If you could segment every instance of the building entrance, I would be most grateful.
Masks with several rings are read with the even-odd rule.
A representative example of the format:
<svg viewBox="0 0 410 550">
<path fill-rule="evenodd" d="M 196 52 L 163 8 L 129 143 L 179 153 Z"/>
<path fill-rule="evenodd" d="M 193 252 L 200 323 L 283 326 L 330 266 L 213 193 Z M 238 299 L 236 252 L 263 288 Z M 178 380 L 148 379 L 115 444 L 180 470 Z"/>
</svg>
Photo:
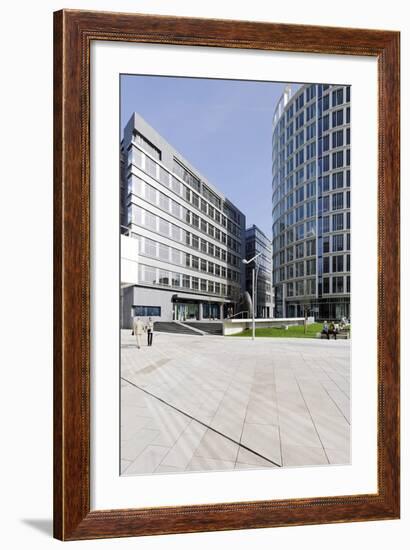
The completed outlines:
<svg viewBox="0 0 410 550">
<path fill-rule="evenodd" d="M 181 321 L 194 320 L 199 320 L 199 304 L 195 303 L 173 303 L 173 320 Z"/>
</svg>

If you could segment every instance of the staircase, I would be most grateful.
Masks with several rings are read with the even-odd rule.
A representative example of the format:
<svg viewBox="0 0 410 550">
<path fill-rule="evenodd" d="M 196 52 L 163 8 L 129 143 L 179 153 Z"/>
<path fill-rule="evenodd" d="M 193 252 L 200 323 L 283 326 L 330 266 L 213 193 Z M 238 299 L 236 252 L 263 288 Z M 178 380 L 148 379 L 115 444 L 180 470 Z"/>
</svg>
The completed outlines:
<svg viewBox="0 0 410 550">
<path fill-rule="evenodd" d="M 189 327 L 184 324 L 177 322 L 167 322 L 156 321 L 154 324 L 154 332 L 160 332 L 177 334 L 196 335 L 196 336 L 201 335 L 195 331 L 190 329 Z"/>
<path fill-rule="evenodd" d="M 193 328 L 198 329 L 207 334 L 212 335 L 223 335 L 223 324 L 220 322 L 184 322 L 184 325 L 189 326 Z"/>
</svg>

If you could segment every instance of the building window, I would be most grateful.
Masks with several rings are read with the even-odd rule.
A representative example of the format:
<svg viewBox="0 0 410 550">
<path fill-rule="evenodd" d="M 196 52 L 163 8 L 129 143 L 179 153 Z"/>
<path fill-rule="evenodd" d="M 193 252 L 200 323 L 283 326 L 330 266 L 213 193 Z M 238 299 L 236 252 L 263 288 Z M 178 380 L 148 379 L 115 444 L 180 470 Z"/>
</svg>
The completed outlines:
<svg viewBox="0 0 410 550">
<path fill-rule="evenodd" d="M 152 159 L 147 156 L 145 156 L 145 172 L 146 172 L 151 176 L 155 178 L 157 177 L 157 164 Z"/>
<path fill-rule="evenodd" d="M 343 192 L 339 192 L 341 193 L 334 193 L 332 197 L 332 209 L 335 210 L 343 209 L 344 204 L 343 197 Z"/>
<path fill-rule="evenodd" d="M 343 150 L 341 151 L 339 151 L 332 154 L 332 165 L 333 169 L 342 167 L 343 165 Z"/>
<path fill-rule="evenodd" d="M 344 235 L 342 234 L 336 234 L 338 235 L 333 235 L 332 250 L 333 252 L 337 252 L 345 250 L 344 249 Z"/>
<path fill-rule="evenodd" d="M 338 172 L 333 174 L 332 175 L 332 188 L 333 190 L 341 188 L 343 188 L 343 172 Z"/>
<path fill-rule="evenodd" d="M 311 256 L 315 255 L 316 251 L 316 241 L 315 239 L 311 239 L 313 240 L 306 241 L 306 256 Z"/>
<path fill-rule="evenodd" d="M 329 247 L 330 243 L 329 236 L 325 237 L 323 237 L 323 253 L 327 253 L 330 252 L 330 248 Z"/>
<path fill-rule="evenodd" d="M 341 110 L 335 111 L 332 114 L 332 126 L 333 128 L 339 126 L 343 124 L 343 109 L 339 109 Z"/>
<path fill-rule="evenodd" d="M 343 230 L 343 213 L 339 213 L 341 214 L 334 214 L 332 217 L 332 230 L 334 231 L 338 231 Z"/>
<path fill-rule="evenodd" d="M 155 306 L 148 306 L 136 305 L 138 306 L 134 306 L 134 316 L 139 317 L 160 317 L 161 315 L 161 307 Z"/>
<path fill-rule="evenodd" d="M 343 255 L 336 255 L 338 256 L 333 256 L 332 261 L 332 269 L 333 273 L 339 272 L 343 272 L 343 266 L 344 262 L 343 259 Z"/>
<path fill-rule="evenodd" d="M 323 117 L 322 122 L 323 127 L 323 131 L 325 131 L 329 130 L 329 115 L 327 115 Z"/>
<path fill-rule="evenodd" d="M 341 88 L 332 92 L 332 106 L 334 107 L 343 104 L 343 88 Z"/>
<path fill-rule="evenodd" d="M 339 130 L 332 133 L 332 147 L 334 148 L 343 146 L 343 130 Z"/>
<path fill-rule="evenodd" d="M 332 292 L 335 293 L 343 293 L 343 276 L 336 276 L 338 277 L 333 277 L 332 282 Z"/>
<path fill-rule="evenodd" d="M 306 261 L 306 275 L 314 275 L 316 272 L 316 261 L 317 260 L 314 259 Z"/>
<path fill-rule="evenodd" d="M 150 155 L 158 160 L 161 160 L 161 151 L 146 138 L 141 134 L 138 132 L 134 131 L 134 140 L 139 146 L 150 154 Z"/>
<path fill-rule="evenodd" d="M 329 273 L 330 269 L 329 258 L 328 256 L 324 257 L 323 258 L 323 273 Z"/>
<path fill-rule="evenodd" d="M 329 278 L 323 278 L 323 292 L 324 294 L 328 294 L 329 292 Z"/>
<path fill-rule="evenodd" d="M 324 216 L 323 219 L 323 233 L 325 233 L 329 232 L 330 228 L 329 227 L 329 216 Z"/>
<path fill-rule="evenodd" d="M 179 176 L 183 181 L 199 192 L 200 190 L 200 180 L 194 175 L 176 159 L 174 158 L 173 166 L 173 170 L 175 174 Z"/>
</svg>

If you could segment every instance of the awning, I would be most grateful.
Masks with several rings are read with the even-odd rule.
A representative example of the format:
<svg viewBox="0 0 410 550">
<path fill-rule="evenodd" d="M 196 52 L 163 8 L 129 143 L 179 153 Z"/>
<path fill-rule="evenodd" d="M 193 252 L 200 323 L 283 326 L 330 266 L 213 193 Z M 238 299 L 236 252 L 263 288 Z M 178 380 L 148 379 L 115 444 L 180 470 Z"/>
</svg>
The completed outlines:
<svg viewBox="0 0 410 550">
<path fill-rule="evenodd" d="M 217 303 L 228 303 L 231 301 L 224 298 L 204 295 L 185 293 L 175 293 L 172 297 L 173 302 L 176 299 L 181 301 L 186 300 L 194 300 L 198 302 L 206 303 L 210 302 Z"/>
</svg>

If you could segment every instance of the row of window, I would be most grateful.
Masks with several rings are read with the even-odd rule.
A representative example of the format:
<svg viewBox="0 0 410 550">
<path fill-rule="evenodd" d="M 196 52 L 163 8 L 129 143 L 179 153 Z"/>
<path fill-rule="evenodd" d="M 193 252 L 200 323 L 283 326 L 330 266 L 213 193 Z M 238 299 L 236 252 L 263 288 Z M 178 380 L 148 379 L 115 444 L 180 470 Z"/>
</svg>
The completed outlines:
<svg viewBox="0 0 410 550">
<path fill-rule="evenodd" d="M 237 223 L 239 223 L 240 215 L 227 205 L 223 207 L 225 214 L 222 214 L 215 206 L 210 204 L 191 189 L 189 186 L 185 185 L 173 175 L 136 147 L 131 147 L 128 153 L 128 164 L 133 164 L 143 170 L 149 175 L 199 210 L 225 228 L 230 232 L 240 236 L 240 228 L 227 217 L 232 218 Z M 207 197 L 209 201 L 211 197 L 210 191 L 207 187 L 208 190 Z M 212 192 L 212 196 L 217 197 Z"/>
<path fill-rule="evenodd" d="M 135 224 L 160 234 L 170 239 L 195 249 L 216 258 L 226 261 L 232 266 L 239 266 L 241 259 L 237 256 L 226 251 L 204 239 L 199 237 L 164 219 L 134 204 L 128 206 L 128 224 Z"/>
<path fill-rule="evenodd" d="M 273 212 L 273 219 L 276 220 L 297 203 L 310 198 L 316 195 L 316 181 L 307 182 L 303 187 L 303 183 L 293 194 L 294 182 L 294 178 L 291 176 L 274 191 L 272 201 L 275 206 Z M 344 187 L 350 187 L 350 170 L 343 170 L 337 172 L 319 177 L 318 181 L 319 187 L 319 194 L 325 193 L 334 190 L 342 189 Z M 286 202 L 284 200 L 286 192 Z M 350 205 L 350 195 L 348 199 Z"/>
<path fill-rule="evenodd" d="M 316 161 L 314 160 L 300 167 L 294 162 L 298 159 L 298 154 L 289 159 L 286 164 L 286 172 L 281 170 L 278 175 L 273 178 L 272 187 L 275 191 L 273 197 L 273 201 L 277 200 L 277 196 L 280 192 L 278 189 L 278 182 L 286 180 L 288 189 L 290 189 L 295 185 L 299 185 L 316 177 Z M 351 161 L 351 157 L 350 148 L 346 148 L 323 156 L 318 159 L 319 176 L 326 172 L 339 169 L 350 167 Z"/>
<path fill-rule="evenodd" d="M 284 160 L 285 146 L 288 153 L 288 145 L 291 151 L 294 145 L 295 151 L 316 136 L 316 122 L 313 122 L 304 127 L 304 118 L 299 115 L 295 127 L 292 121 L 285 131 L 287 132 L 282 134 L 278 140 L 273 139 L 272 159 L 275 166 L 275 163 L 283 164 Z M 338 128 L 341 126 L 350 124 L 350 107 L 345 107 L 337 110 L 318 118 L 318 131 L 320 136 L 325 132 L 329 132 L 333 129 Z M 344 144 L 350 143 L 350 131 L 345 134 Z M 334 137 L 332 132 L 332 144 L 334 139 L 336 143 L 342 139 L 340 134 Z"/>
<path fill-rule="evenodd" d="M 152 258 L 158 259 L 165 262 L 200 271 L 219 277 L 239 282 L 239 273 L 226 267 L 226 266 L 201 258 L 197 256 L 144 237 L 139 237 L 139 242 L 140 246 L 139 250 L 140 254 Z"/>
<path fill-rule="evenodd" d="M 345 166 L 350 166 L 350 148 L 345 150 L 340 150 L 331 154 L 325 155 L 320 159 L 318 160 L 319 164 L 319 172 L 325 172 L 336 169 L 341 168 Z M 329 164 L 331 159 L 331 165 Z"/>
<path fill-rule="evenodd" d="M 309 280 L 304 280 L 293 282 L 287 283 L 286 288 L 286 296 L 289 297 L 311 295 L 316 295 L 316 279 L 307 279 Z"/>
<path fill-rule="evenodd" d="M 333 273 L 342 272 L 350 272 L 350 254 L 345 255 L 341 254 L 340 255 L 324 256 L 322 260 L 323 273 L 330 273 L 330 269 Z"/>
<path fill-rule="evenodd" d="M 133 317 L 160 317 L 161 315 L 161 307 L 159 306 L 147 306 L 137 305 L 133 307 L 134 313 Z"/>
<path fill-rule="evenodd" d="M 328 294 L 339 294 L 350 293 L 350 275 L 345 276 L 336 276 L 329 278 L 323 278 L 323 282 L 319 284 L 319 293 Z M 289 299 L 291 297 L 315 295 L 316 293 L 316 279 L 308 279 L 293 282 L 293 281 L 286 284 L 286 295 Z"/>
<path fill-rule="evenodd" d="M 128 180 L 128 186 L 129 200 L 132 200 L 131 194 L 140 197 L 168 213 L 201 231 L 206 234 L 237 252 L 240 253 L 241 250 L 240 243 L 198 215 L 184 207 L 137 176 L 131 175 Z"/>
<path fill-rule="evenodd" d="M 313 219 L 290 228 L 287 228 L 283 223 L 283 227 L 279 227 L 278 234 L 273 240 L 273 252 L 277 252 L 279 248 L 283 248 L 285 245 L 289 245 L 296 241 L 302 240 L 316 235 L 316 219 Z M 318 234 L 328 233 L 331 231 L 341 231 L 350 229 L 350 211 L 347 211 L 321 217 L 320 215 L 318 218 Z"/>
<path fill-rule="evenodd" d="M 187 290 L 221 296 L 228 296 L 232 295 L 232 286 L 189 275 L 179 273 L 142 264 L 138 264 L 138 279 L 140 284 L 146 284 L 164 287 L 171 287 L 177 289 L 181 288 Z"/>
<path fill-rule="evenodd" d="M 286 248 L 286 250 L 282 250 L 274 256 L 274 267 L 276 268 L 286 263 L 291 262 L 295 259 L 299 259 L 316 255 L 316 239 L 312 239 Z M 350 233 L 341 233 L 330 236 L 326 236 L 318 240 L 318 255 L 340 252 L 346 251 L 350 251 Z M 276 244 L 278 248 L 283 248 L 285 245 L 285 236 L 281 235 Z"/>
</svg>

